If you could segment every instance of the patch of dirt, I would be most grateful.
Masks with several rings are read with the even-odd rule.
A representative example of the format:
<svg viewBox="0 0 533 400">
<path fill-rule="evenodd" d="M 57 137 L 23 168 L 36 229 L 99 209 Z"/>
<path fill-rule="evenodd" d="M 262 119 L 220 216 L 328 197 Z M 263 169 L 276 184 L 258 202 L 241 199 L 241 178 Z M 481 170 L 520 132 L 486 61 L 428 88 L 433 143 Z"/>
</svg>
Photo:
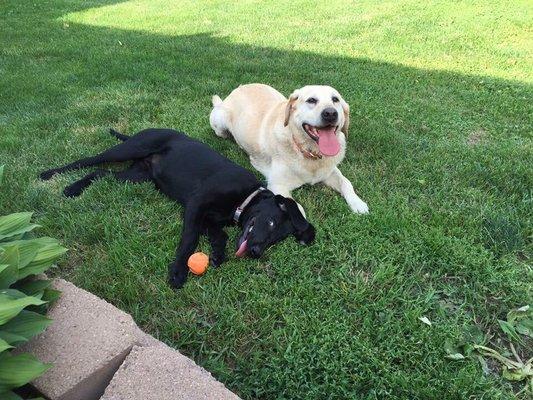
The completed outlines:
<svg viewBox="0 0 533 400">
<path fill-rule="evenodd" d="M 94 125 L 86 126 L 80 125 L 82 126 L 76 126 L 72 128 L 72 133 L 75 135 L 85 136 L 86 135 L 92 135 L 96 133 L 100 130 L 100 129 L 101 128 Z"/>
<path fill-rule="evenodd" d="M 83 267 L 90 252 L 94 252 L 94 257 L 98 257 L 99 253 L 102 257 L 101 260 L 107 259 L 107 253 L 101 249 L 101 246 L 95 245 L 87 245 L 78 243 L 76 244 L 70 244 L 66 259 L 60 260 L 60 268 L 51 270 L 46 274 L 53 278 L 58 277 L 69 280 L 73 278 L 77 269 Z"/>
<path fill-rule="evenodd" d="M 259 269 L 262 271 L 271 279 L 275 278 L 275 271 L 270 263 L 260 263 L 259 265 Z"/>
<path fill-rule="evenodd" d="M 467 140 L 467 144 L 470 146 L 474 146 L 478 145 L 484 141 L 487 137 L 488 136 L 488 132 L 481 128 L 479 129 L 474 131 L 469 134 Z"/>
<path fill-rule="evenodd" d="M 357 270 L 354 275 L 359 276 L 364 283 L 367 284 L 368 284 L 371 279 L 373 278 L 373 274 L 370 272 L 369 272 L 362 270 Z"/>
</svg>

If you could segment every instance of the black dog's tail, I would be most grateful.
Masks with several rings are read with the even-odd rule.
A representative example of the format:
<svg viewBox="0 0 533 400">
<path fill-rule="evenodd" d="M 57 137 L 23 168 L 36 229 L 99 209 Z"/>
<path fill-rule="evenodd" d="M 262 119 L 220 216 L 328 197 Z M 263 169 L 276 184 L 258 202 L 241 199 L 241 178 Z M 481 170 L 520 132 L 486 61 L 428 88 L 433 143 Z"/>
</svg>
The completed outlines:
<svg viewBox="0 0 533 400">
<path fill-rule="evenodd" d="M 119 140 L 124 141 L 128 140 L 131 137 L 126 135 L 125 135 L 111 128 L 109 131 L 112 135 L 119 139 Z"/>
</svg>

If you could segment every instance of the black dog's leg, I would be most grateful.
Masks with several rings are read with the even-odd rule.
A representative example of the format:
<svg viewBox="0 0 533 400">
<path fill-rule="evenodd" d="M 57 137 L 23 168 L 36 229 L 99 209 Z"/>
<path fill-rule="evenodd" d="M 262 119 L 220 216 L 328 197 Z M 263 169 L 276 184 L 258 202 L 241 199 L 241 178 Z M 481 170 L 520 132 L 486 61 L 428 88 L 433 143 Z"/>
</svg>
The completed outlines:
<svg viewBox="0 0 533 400">
<path fill-rule="evenodd" d="M 105 170 L 99 169 L 87 175 L 81 179 L 66 187 L 63 192 L 66 197 L 76 197 L 80 195 L 93 181 L 100 178 L 112 173 L 113 172 Z"/>
<path fill-rule="evenodd" d="M 150 174 L 143 161 L 135 163 L 129 168 L 123 171 L 117 172 L 99 169 L 87 175 L 83 178 L 75 182 L 64 189 L 64 195 L 68 197 L 74 197 L 78 196 L 92 183 L 96 180 L 105 176 L 111 174 L 119 181 L 128 181 L 134 183 L 149 181 L 151 180 Z"/>
<path fill-rule="evenodd" d="M 201 225 L 202 219 L 202 213 L 200 205 L 192 205 L 186 207 L 181 239 L 177 249 L 175 261 L 169 265 L 169 275 L 168 277 L 170 285 L 174 288 L 181 288 L 184 284 L 187 278 L 188 270 L 187 262 L 190 256 L 193 254 L 197 247 L 202 229 Z"/>
<path fill-rule="evenodd" d="M 172 135 L 171 133 L 152 133 L 149 131 L 144 131 L 131 137 L 127 140 L 97 155 L 78 160 L 65 166 L 48 170 L 40 174 L 41 179 L 46 180 L 50 179 L 53 175 L 71 170 L 75 170 L 103 163 L 117 162 L 121 162 L 145 158 L 152 154 L 161 150 Z"/>
<path fill-rule="evenodd" d="M 211 247 L 211 251 L 210 262 L 213 267 L 217 267 L 227 260 L 225 251 L 228 237 L 221 226 L 210 226 L 206 229 Z"/>
<path fill-rule="evenodd" d="M 135 146 L 130 146 L 127 141 L 123 143 L 115 146 L 95 156 L 84 158 L 62 167 L 51 169 L 40 174 L 41 179 L 46 180 L 50 179 L 53 175 L 72 170 L 75 170 L 103 163 L 128 161 L 133 159 L 146 157 L 150 154 Z"/>
</svg>

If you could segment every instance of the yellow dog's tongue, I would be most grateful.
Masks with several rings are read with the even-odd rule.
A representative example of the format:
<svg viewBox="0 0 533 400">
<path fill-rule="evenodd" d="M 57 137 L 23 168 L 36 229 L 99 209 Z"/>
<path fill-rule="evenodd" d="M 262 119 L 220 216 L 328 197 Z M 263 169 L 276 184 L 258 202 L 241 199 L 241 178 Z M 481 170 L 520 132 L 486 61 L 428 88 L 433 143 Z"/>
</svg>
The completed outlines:
<svg viewBox="0 0 533 400">
<path fill-rule="evenodd" d="M 319 136 L 318 143 L 319 149 L 322 154 L 328 156 L 334 156 L 338 154 L 340 150 L 340 144 L 337 137 L 335 133 L 336 129 L 335 127 L 330 127 L 326 128 L 317 128 L 317 132 Z"/>
</svg>

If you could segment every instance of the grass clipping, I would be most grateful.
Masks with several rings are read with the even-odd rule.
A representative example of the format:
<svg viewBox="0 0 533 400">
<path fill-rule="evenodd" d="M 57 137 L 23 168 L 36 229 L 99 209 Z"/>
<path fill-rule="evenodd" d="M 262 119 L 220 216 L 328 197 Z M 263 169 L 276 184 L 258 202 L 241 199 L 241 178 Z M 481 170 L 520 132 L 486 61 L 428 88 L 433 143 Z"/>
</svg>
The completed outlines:
<svg viewBox="0 0 533 400">
<path fill-rule="evenodd" d="M 525 343 L 524 337 L 529 339 L 533 338 L 533 311 L 529 305 L 525 306 L 511 310 L 507 315 L 507 320 L 497 320 L 500 327 L 507 337 L 509 342 L 510 352 L 506 349 L 499 351 L 480 343 L 485 342 L 485 337 L 477 327 L 472 327 L 468 331 L 465 339 L 458 345 L 454 346 L 446 345 L 447 358 L 454 360 L 462 360 L 470 356 L 475 356 L 479 361 L 485 373 L 490 372 L 484 357 L 488 357 L 498 362 L 502 371 L 502 377 L 507 380 L 517 382 L 526 381 L 525 385 L 516 395 L 524 393 L 533 394 L 533 356 L 524 362 L 517 352 L 513 343 L 524 345 Z"/>
</svg>

